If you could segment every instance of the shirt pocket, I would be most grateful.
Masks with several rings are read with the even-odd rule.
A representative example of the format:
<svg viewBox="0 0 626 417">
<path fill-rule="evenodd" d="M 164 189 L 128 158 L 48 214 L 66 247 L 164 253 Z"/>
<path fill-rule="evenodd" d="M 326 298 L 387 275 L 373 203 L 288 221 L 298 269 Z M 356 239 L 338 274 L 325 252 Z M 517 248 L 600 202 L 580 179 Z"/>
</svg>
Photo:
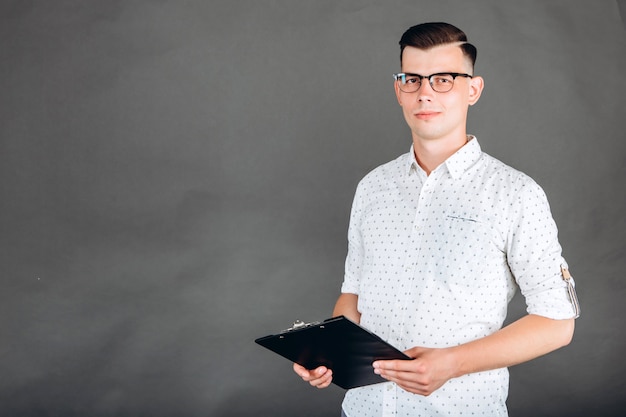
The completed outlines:
<svg viewBox="0 0 626 417">
<path fill-rule="evenodd" d="M 449 286 L 472 288 L 476 289 L 489 285 L 489 279 L 493 277 L 492 271 L 506 263 L 505 257 L 496 244 L 494 230 L 489 222 L 479 217 L 466 214 L 458 214 L 450 211 L 444 218 L 443 231 L 443 243 L 442 250 L 444 270 L 442 276 Z"/>
</svg>

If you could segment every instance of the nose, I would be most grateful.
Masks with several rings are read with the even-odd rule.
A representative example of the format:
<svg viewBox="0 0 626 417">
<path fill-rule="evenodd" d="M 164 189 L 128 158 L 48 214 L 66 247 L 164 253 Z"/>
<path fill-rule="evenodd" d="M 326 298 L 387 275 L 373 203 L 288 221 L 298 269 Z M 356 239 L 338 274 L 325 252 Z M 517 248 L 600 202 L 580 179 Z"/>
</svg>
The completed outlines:
<svg viewBox="0 0 626 417">
<path fill-rule="evenodd" d="M 431 101 L 433 97 L 435 92 L 432 88 L 429 79 L 425 78 L 421 80 L 421 84 L 416 92 L 416 100 L 421 102 L 424 101 Z"/>
</svg>

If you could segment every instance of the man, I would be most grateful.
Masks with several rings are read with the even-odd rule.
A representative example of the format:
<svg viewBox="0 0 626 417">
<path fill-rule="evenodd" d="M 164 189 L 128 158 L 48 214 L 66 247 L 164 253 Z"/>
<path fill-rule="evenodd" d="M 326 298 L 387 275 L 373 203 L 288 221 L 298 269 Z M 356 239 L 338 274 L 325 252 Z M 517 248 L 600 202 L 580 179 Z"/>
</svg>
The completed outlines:
<svg viewBox="0 0 626 417">
<path fill-rule="evenodd" d="M 574 320 L 579 314 L 573 285 L 557 237 L 557 232 L 544 192 L 532 179 L 482 152 L 476 137 L 466 135 L 467 108 L 477 102 L 483 89 L 483 78 L 473 75 L 476 51 L 461 30 L 446 23 L 427 23 L 409 28 L 401 38 L 401 73 L 395 75 L 395 93 L 413 137 L 410 152 L 372 171 L 360 182 L 355 195 L 348 234 L 349 244 L 344 281 L 333 314 L 346 316 L 406 352 L 413 360 L 376 361 L 372 370 L 389 382 L 348 390 L 342 406 L 344 415 L 351 417 L 386 416 L 416 416 L 507 415 L 508 366 L 525 362 L 568 344 L 573 336 Z M 518 286 L 526 299 L 528 315 L 501 329 L 508 305 Z M 323 389 L 332 382 L 332 370 L 321 367 L 309 371 L 294 363 L 294 371 L 312 385 Z"/>
</svg>

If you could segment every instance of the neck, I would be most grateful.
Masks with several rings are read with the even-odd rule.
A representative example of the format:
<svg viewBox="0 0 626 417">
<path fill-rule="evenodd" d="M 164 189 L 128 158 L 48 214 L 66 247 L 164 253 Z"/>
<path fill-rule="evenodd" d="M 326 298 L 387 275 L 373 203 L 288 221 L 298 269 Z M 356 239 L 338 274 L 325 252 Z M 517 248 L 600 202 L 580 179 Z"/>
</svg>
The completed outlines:
<svg viewBox="0 0 626 417">
<path fill-rule="evenodd" d="M 426 173 L 428 175 L 441 164 L 465 145 L 468 141 L 468 137 L 464 135 L 452 140 L 425 140 L 414 137 L 413 140 L 413 146 L 416 160 L 420 166 Z"/>
</svg>

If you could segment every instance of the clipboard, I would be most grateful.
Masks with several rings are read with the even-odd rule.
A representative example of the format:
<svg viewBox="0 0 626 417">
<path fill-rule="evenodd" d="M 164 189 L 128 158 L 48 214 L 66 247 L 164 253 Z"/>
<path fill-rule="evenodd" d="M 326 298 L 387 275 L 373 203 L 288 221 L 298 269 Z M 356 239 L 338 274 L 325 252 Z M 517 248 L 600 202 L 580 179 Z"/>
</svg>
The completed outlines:
<svg viewBox="0 0 626 417">
<path fill-rule="evenodd" d="M 344 389 L 348 389 L 387 381 L 373 372 L 372 363 L 377 360 L 402 359 L 407 360 L 412 359 L 374 334 L 343 316 L 338 316 L 321 322 L 305 323 L 298 321 L 290 328 L 274 335 L 270 335 L 256 339 L 256 343 L 280 355 L 309 369 L 313 369 L 319 366 L 325 366 L 333 371 L 333 383 Z"/>
</svg>

